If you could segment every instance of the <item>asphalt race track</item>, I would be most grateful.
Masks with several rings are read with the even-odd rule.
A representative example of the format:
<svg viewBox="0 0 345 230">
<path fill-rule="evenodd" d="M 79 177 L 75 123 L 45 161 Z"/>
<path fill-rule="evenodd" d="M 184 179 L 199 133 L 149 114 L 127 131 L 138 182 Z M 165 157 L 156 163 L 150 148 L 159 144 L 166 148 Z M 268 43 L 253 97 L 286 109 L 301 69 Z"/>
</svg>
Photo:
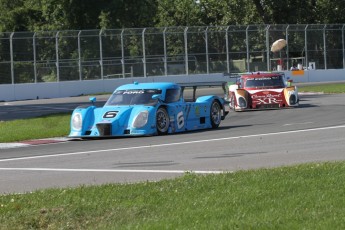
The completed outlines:
<svg viewBox="0 0 345 230">
<path fill-rule="evenodd" d="M 73 140 L 66 142 L 17 148 L 0 149 L 0 193 L 19 193 L 32 191 L 38 189 L 56 187 L 73 187 L 81 184 L 130 183 L 141 181 L 152 181 L 179 176 L 188 171 L 196 173 L 209 173 L 232 172 L 237 170 L 279 166 L 310 162 L 345 160 L 345 95 L 329 95 L 315 94 L 313 95 L 301 95 L 300 107 L 289 109 L 243 112 L 231 112 L 218 129 L 163 136 L 103 139 L 95 140 Z M 35 111 L 42 114 L 59 110 L 69 111 L 86 99 L 80 98 L 41 100 L 18 102 L 1 103 L 0 120 L 19 118 L 25 114 L 31 114 Z"/>
</svg>

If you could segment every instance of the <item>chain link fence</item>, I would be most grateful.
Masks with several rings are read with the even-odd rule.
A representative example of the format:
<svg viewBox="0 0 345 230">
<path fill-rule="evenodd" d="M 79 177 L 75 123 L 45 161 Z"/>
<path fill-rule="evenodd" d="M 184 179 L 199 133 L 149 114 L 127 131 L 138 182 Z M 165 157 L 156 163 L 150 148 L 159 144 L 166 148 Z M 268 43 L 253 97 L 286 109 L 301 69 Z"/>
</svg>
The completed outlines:
<svg viewBox="0 0 345 230">
<path fill-rule="evenodd" d="M 72 81 L 119 78 L 220 73 L 225 72 L 229 73 L 255 71 L 288 70 L 293 67 L 324 69 L 340 69 L 345 68 L 344 24 L 334 24 L 332 25 L 244 25 L 197 27 L 176 27 L 154 28 L 96 30 L 26 32 L 0 33 L 0 84 L 9 84 Z M 280 52 L 270 52 L 272 43 L 279 39 L 285 39 L 287 44 Z"/>
</svg>

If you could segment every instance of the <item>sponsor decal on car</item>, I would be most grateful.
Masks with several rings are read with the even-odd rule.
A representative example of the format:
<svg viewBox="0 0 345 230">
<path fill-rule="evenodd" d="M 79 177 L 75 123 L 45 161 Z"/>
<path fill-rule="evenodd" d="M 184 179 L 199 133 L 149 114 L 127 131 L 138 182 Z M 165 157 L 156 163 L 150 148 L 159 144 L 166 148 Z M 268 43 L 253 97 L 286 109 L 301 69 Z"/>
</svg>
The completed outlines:
<svg viewBox="0 0 345 230">
<path fill-rule="evenodd" d="M 177 116 L 177 121 L 178 129 L 180 129 L 184 127 L 184 115 L 182 111 L 178 113 Z"/>
<path fill-rule="evenodd" d="M 256 104 L 271 104 L 278 103 L 282 102 L 281 96 L 277 94 L 277 95 L 268 94 L 266 95 L 251 95 L 251 97 Z"/>
<path fill-rule="evenodd" d="M 200 115 L 200 111 L 199 106 L 196 106 L 195 109 L 195 114 L 198 118 Z"/>
</svg>

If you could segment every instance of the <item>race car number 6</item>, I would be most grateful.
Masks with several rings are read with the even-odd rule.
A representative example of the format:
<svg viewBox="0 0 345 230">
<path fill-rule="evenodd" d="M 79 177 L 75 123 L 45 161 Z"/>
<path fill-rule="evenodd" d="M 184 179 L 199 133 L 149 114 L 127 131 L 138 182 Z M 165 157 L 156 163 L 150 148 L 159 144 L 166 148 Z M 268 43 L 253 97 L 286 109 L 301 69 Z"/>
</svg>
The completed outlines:
<svg viewBox="0 0 345 230">
<path fill-rule="evenodd" d="M 180 129 L 184 127 L 184 119 L 183 112 L 182 111 L 178 113 L 177 116 L 177 123 L 178 129 Z"/>
</svg>

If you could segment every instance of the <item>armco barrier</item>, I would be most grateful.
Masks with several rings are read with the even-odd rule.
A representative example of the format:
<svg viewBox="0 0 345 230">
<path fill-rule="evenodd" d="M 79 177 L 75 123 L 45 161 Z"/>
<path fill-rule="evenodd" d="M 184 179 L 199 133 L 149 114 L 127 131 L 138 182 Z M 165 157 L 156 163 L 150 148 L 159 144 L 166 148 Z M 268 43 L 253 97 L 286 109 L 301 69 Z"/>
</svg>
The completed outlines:
<svg viewBox="0 0 345 230">
<path fill-rule="evenodd" d="M 100 93 L 111 92 L 117 87 L 123 84 L 130 83 L 135 81 L 140 82 L 159 82 L 157 81 L 184 83 L 197 82 L 209 82 L 232 81 L 229 75 L 221 73 L 216 74 L 185 75 L 167 76 L 145 77 L 114 79 L 94 80 L 72 81 L 41 83 L 11 84 L 6 84 L 0 85 L 0 101 L 7 101 L 24 100 L 48 98 L 58 98 Z M 345 81 L 345 69 L 330 69 L 328 70 L 311 70 L 289 71 L 284 71 L 285 75 L 297 83 L 316 82 Z"/>
</svg>

